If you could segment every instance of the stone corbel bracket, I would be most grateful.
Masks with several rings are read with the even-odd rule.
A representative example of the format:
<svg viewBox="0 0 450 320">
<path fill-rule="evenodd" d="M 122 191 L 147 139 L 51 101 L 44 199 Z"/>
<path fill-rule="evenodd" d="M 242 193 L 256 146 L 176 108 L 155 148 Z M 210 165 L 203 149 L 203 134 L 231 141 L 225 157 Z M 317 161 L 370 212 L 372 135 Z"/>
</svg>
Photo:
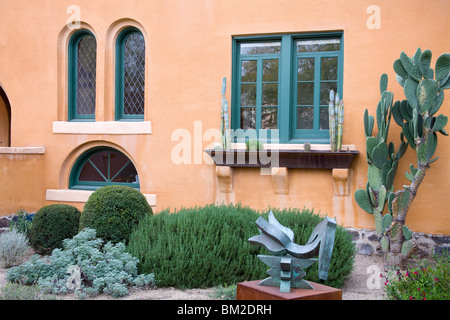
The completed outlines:
<svg viewBox="0 0 450 320">
<path fill-rule="evenodd" d="M 340 196 L 342 197 L 349 196 L 349 169 L 333 169 L 332 172 L 332 178 L 333 182 L 334 194 L 336 196 Z"/>
<path fill-rule="evenodd" d="M 231 193 L 233 188 L 232 179 L 232 168 L 228 166 L 216 166 L 216 174 L 218 181 L 218 183 L 219 191 L 223 193 Z"/>
<path fill-rule="evenodd" d="M 350 195 L 349 180 L 349 169 L 332 169 L 332 180 L 334 191 L 334 196 L 346 197 Z M 272 167 L 270 170 L 273 189 L 275 194 L 287 195 L 289 194 L 288 173 L 288 168 L 282 167 Z M 228 166 L 216 166 L 216 173 L 219 191 L 223 193 L 231 193 L 233 189 L 233 168 Z"/>
<path fill-rule="evenodd" d="M 271 170 L 272 185 L 275 194 L 282 194 L 286 195 L 289 193 L 288 182 L 288 168 L 284 167 L 272 167 Z"/>
</svg>

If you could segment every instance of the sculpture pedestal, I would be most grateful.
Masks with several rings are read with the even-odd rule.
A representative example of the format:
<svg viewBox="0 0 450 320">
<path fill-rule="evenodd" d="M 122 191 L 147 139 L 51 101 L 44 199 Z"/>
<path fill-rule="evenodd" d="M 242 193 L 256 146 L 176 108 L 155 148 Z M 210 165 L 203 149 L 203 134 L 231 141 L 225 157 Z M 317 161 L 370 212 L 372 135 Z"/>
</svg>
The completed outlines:
<svg viewBox="0 0 450 320">
<path fill-rule="evenodd" d="M 279 287 L 275 287 L 258 285 L 260 279 L 255 281 L 250 281 L 238 283 L 237 288 L 237 300 L 342 300 L 342 290 L 309 281 L 308 281 L 315 289 L 303 289 L 291 288 L 290 293 L 281 293 Z"/>
</svg>

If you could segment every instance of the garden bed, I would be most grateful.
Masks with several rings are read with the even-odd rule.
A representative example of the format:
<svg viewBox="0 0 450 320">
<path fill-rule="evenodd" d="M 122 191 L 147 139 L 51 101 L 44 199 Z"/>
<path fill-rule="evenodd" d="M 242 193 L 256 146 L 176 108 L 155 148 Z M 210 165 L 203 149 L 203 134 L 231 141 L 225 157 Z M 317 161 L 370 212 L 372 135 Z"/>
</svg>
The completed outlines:
<svg viewBox="0 0 450 320">
<path fill-rule="evenodd" d="M 381 289 L 372 289 L 368 288 L 367 283 L 368 277 L 375 275 L 366 272 L 368 267 L 383 269 L 383 261 L 380 257 L 372 256 L 356 255 L 355 260 L 354 269 L 347 279 L 343 288 L 343 300 L 381 300 L 383 295 L 383 289 L 384 285 L 381 281 Z M 187 289 L 183 290 L 172 287 L 167 288 L 145 289 L 131 289 L 129 295 L 121 298 L 114 298 L 110 295 L 102 294 L 92 297 L 86 296 L 86 300 L 178 300 L 211 300 L 216 299 L 221 300 L 216 295 L 217 291 L 213 288 L 199 289 Z M 2 287 L 8 283 L 6 279 L 7 269 L 0 267 L 0 293 Z M 57 299 L 72 300 L 78 300 L 74 293 L 56 296 Z"/>
</svg>

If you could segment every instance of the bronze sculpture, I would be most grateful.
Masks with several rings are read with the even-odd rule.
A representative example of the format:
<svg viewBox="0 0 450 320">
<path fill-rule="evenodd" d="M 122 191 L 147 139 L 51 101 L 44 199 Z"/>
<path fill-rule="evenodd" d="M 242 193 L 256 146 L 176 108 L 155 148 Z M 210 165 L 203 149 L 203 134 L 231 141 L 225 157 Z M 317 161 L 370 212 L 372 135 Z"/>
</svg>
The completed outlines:
<svg viewBox="0 0 450 320">
<path fill-rule="evenodd" d="M 333 218 L 326 217 L 316 226 L 305 245 L 299 245 L 294 242 L 294 234 L 292 230 L 280 224 L 276 219 L 271 211 L 268 216 L 268 221 L 261 217 L 256 220 L 256 224 L 260 230 L 260 235 L 253 236 L 248 240 L 251 244 L 266 248 L 273 256 L 258 255 L 259 259 L 272 268 L 268 270 L 269 277 L 261 281 L 259 284 L 269 286 L 280 286 L 280 292 L 290 292 L 291 287 L 296 288 L 313 289 L 313 285 L 302 279 L 306 274 L 303 270 L 318 260 L 314 257 L 318 256 L 319 264 L 319 278 L 323 280 L 327 280 L 330 261 L 334 245 L 336 222 Z"/>
</svg>

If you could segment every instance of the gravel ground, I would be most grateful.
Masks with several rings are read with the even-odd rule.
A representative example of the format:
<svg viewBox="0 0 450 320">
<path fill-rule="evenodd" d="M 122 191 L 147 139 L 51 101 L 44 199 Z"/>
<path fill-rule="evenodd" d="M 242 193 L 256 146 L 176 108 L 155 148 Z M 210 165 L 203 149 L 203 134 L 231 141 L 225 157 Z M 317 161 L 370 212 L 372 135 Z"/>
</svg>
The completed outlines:
<svg viewBox="0 0 450 320">
<path fill-rule="evenodd" d="M 343 288 L 343 300 L 381 300 L 383 295 L 384 280 L 380 276 L 380 272 L 384 274 L 383 269 L 383 259 L 380 257 L 372 256 L 356 255 L 355 260 L 354 269 L 348 278 Z M 129 295 L 119 299 L 124 300 L 205 300 L 218 299 L 214 297 L 215 292 L 213 288 L 207 289 L 197 289 L 181 290 L 174 288 L 160 288 L 158 289 L 139 289 L 131 290 Z M 6 276 L 7 269 L 0 267 L 0 287 L 7 283 Z M 86 299 L 93 300 L 103 300 L 116 299 L 103 294 L 92 298 L 87 296 Z M 72 294 L 62 296 L 62 298 L 68 300 L 78 299 Z"/>
</svg>

